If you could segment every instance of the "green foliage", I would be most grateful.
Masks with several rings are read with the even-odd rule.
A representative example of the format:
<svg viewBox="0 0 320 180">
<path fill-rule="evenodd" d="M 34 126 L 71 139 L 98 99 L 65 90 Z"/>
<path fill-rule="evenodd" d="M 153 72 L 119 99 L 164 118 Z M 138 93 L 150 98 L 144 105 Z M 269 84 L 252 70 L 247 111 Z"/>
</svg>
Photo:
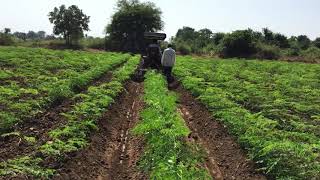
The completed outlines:
<svg viewBox="0 0 320 180">
<path fill-rule="evenodd" d="M 182 43 L 178 42 L 176 46 L 177 51 L 183 55 L 187 55 L 191 54 L 192 50 L 190 46 L 186 43 L 180 42 Z"/>
<path fill-rule="evenodd" d="M 144 49 L 143 41 L 143 32 L 154 32 L 163 28 L 163 23 L 161 19 L 161 15 L 162 13 L 160 9 L 156 7 L 154 3 L 150 2 L 141 2 L 138 0 L 118 0 L 116 12 L 112 16 L 111 23 L 107 25 L 106 30 L 107 35 L 110 42 L 113 46 L 119 46 L 112 49 L 118 50 L 134 52 L 139 51 Z"/>
<path fill-rule="evenodd" d="M 217 119 L 222 121 L 228 128 L 231 133 L 238 137 L 239 142 L 248 152 L 250 156 L 258 165 L 262 171 L 277 179 L 310 179 L 319 177 L 320 167 L 320 144 L 319 121 L 316 120 L 320 113 L 319 100 L 319 65 L 314 65 L 298 63 L 290 63 L 267 61 L 269 62 L 230 60 L 213 60 L 199 59 L 195 60 L 187 57 L 177 59 L 177 64 L 174 72 L 181 80 L 185 88 L 189 89 L 196 96 L 203 102 Z"/>
<path fill-rule="evenodd" d="M 257 45 L 257 55 L 256 53 L 257 58 L 262 59 L 278 59 L 280 56 L 280 48 L 276 46 L 272 45 L 261 44 L 261 43 Z"/>
<path fill-rule="evenodd" d="M 67 8 L 66 9 L 65 5 L 61 5 L 58 10 L 56 6 L 53 11 L 49 13 L 49 21 L 54 24 L 54 31 L 53 29 L 54 34 L 58 35 L 62 35 L 63 37 L 66 41 L 66 45 L 73 45 L 73 42 L 78 42 L 79 39 L 83 37 L 83 32 L 89 30 L 88 24 L 89 22 L 90 16 L 85 15 L 76 5 L 73 5 Z"/>
<path fill-rule="evenodd" d="M 0 115 L 0 133 L 6 132 L 17 123 L 21 122 L 25 119 L 30 118 L 43 111 L 46 107 L 60 103 L 67 98 L 70 98 L 86 88 L 90 83 L 115 67 L 128 60 L 129 54 L 101 53 L 92 53 L 80 51 L 56 51 L 44 49 L 28 48 L 0 47 L 0 64 L 2 68 L 0 71 L 0 78 L 1 82 L 0 91 L 0 106 L 1 110 Z"/>
<path fill-rule="evenodd" d="M 214 33 L 213 37 L 213 41 L 214 45 L 219 45 L 220 44 L 222 39 L 224 38 L 225 34 L 226 33 L 223 33 L 219 32 L 221 33 L 217 32 L 219 33 Z"/>
<path fill-rule="evenodd" d="M 7 46 L 14 45 L 15 43 L 13 38 L 12 35 L 5 33 L 0 32 L 0 45 Z"/>
<path fill-rule="evenodd" d="M 178 30 L 176 36 L 176 38 L 182 41 L 194 41 L 198 36 L 198 32 L 196 32 L 194 28 L 188 27 L 183 27 L 183 28 Z"/>
<path fill-rule="evenodd" d="M 150 179 L 210 179 L 206 171 L 198 165 L 203 162 L 202 152 L 194 145 L 186 142 L 183 139 L 187 137 L 190 132 L 184 123 L 182 117 L 178 114 L 176 105 L 177 97 L 173 94 L 168 92 L 166 83 L 164 79 L 161 75 L 154 72 L 150 72 L 146 74 L 144 100 L 147 106 L 141 113 L 142 121 L 135 127 L 133 131 L 135 134 L 142 135 L 146 138 L 147 144 L 144 155 L 140 161 L 140 164 L 142 168 L 150 173 Z"/>
<path fill-rule="evenodd" d="M 15 123 L 19 122 L 19 120 L 13 113 L 9 112 L 0 112 L 0 135 L 3 131 L 4 132 L 12 128 L 12 125 L 13 127 Z"/>
<path fill-rule="evenodd" d="M 101 38 L 97 37 L 96 38 L 90 37 L 86 38 L 85 38 L 81 40 L 80 44 L 87 48 L 95 49 L 104 50 L 105 48 L 105 38 Z"/>
<path fill-rule="evenodd" d="M 1 135 L 0 137 L 6 138 L 5 137 L 15 136 L 20 138 L 27 142 L 27 143 L 32 144 L 36 143 L 36 138 L 34 137 L 21 135 L 20 132 L 9 132 L 11 133 L 6 133 Z"/>
<path fill-rule="evenodd" d="M 279 33 L 276 33 L 274 36 L 274 44 L 280 48 L 289 48 L 290 46 L 289 42 L 286 36 Z"/>
<path fill-rule="evenodd" d="M 297 42 L 299 47 L 304 50 L 310 47 L 311 43 L 311 40 L 305 35 L 301 35 L 297 37 Z"/>
<path fill-rule="evenodd" d="M 313 46 L 305 50 L 301 51 L 301 56 L 304 57 L 305 61 L 308 62 L 319 63 L 320 61 L 320 49 L 316 47 Z"/>
<path fill-rule="evenodd" d="M 256 44 L 255 46 L 256 40 L 252 30 L 248 29 L 249 30 L 239 30 L 227 35 L 222 39 L 220 46 L 221 46 L 220 55 L 223 57 L 249 57 L 256 53 Z"/>
<path fill-rule="evenodd" d="M 92 132 L 98 129 L 96 122 L 103 113 L 112 102 L 113 104 L 113 99 L 122 91 L 123 83 L 130 78 L 136 68 L 139 61 L 138 57 L 133 57 L 122 67 L 117 70 L 113 73 L 113 77 L 111 82 L 105 83 L 99 86 L 95 87 L 89 87 L 86 94 L 82 94 L 76 97 L 81 99 L 81 102 L 75 105 L 71 111 L 64 113 L 64 117 L 68 119 L 68 123 L 64 126 L 60 128 L 51 131 L 49 134 L 52 140 L 47 142 L 40 147 L 40 151 L 45 155 L 54 157 L 58 159 L 63 159 L 66 153 L 74 152 L 84 147 L 88 144 L 88 136 Z"/>
<path fill-rule="evenodd" d="M 317 46 L 315 47 L 320 48 L 320 38 L 319 37 L 317 38 L 313 41 L 314 46 Z"/>
<path fill-rule="evenodd" d="M 181 29 L 179 29 L 174 39 L 173 40 L 173 45 L 174 43 L 178 52 L 184 55 L 187 55 L 193 53 L 199 54 L 204 53 L 210 53 L 204 50 L 213 42 L 213 35 L 212 31 L 206 28 L 202 29 L 198 31 L 190 27 L 184 27 Z"/>
<path fill-rule="evenodd" d="M 39 165 L 42 160 L 43 159 L 38 158 L 34 158 L 27 156 L 23 157 L 22 157 L 7 161 L 8 162 L 0 162 L 0 176 L 7 176 L 9 175 L 14 177 L 15 176 L 19 174 L 27 174 L 31 176 L 38 177 L 43 177 L 48 178 L 53 175 L 54 171 L 55 170 L 50 169 L 46 169 L 39 166 Z"/>
<path fill-rule="evenodd" d="M 311 41 L 307 36 L 301 35 L 297 37 L 293 36 L 289 38 L 282 34 L 273 32 L 267 28 L 262 29 L 262 33 L 258 31 L 254 31 L 250 29 L 244 30 L 238 30 L 231 33 L 214 33 L 210 30 L 205 28 L 198 31 L 190 27 L 183 27 L 177 31 L 176 36 L 171 40 L 178 52 L 179 52 L 183 55 L 194 54 L 201 55 L 218 56 L 228 58 L 232 57 L 241 58 L 277 59 L 282 59 L 307 62 L 318 62 L 319 60 L 314 49 L 307 51 L 311 46 Z M 317 39 L 312 43 L 315 47 L 320 47 L 320 44 Z M 304 53 L 300 52 L 304 51 Z"/>
<path fill-rule="evenodd" d="M 75 104 L 71 110 L 63 114 L 62 114 L 68 121 L 68 123 L 61 127 L 50 131 L 49 133 L 50 140 L 41 145 L 36 147 L 37 151 L 32 153 L 31 157 L 25 161 L 24 159 L 22 165 L 20 159 L 9 160 L 0 164 L 0 175 L 7 175 L 11 176 L 16 174 L 29 175 L 35 177 L 47 178 L 52 175 L 55 171 L 42 168 L 40 164 L 44 161 L 45 157 L 55 161 L 63 161 L 65 156 L 69 153 L 77 151 L 85 147 L 89 143 L 88 140 L 89 134 L 98 129 L 96 123 L 101 116 L 113 102 L 113 100 L 123 89 L 123 85 L 126 80 L 130 79 L 130 77 L 134 72 L 139 62 L 139 56 L 133 56 L 124 65 L 113 72 L 112 81 L 104 83 L 98 86 L 93 86 L 89 87 L 86 93 L 78 95 L 74 98 L 78 98 L 79 102 Z M 13 166 L 17 169 L 12 169 L 11 164 L 15 164 L 17 162 L 21 164 Z M 25 137 L 29 141 L 33 141 L 32 137 Z M 44 159 L 36 158 L 39 153 Z M 30 161 L 35 160 L 37 161 Z"/>
<path fill-rule="evenodd" d="M 50 90 L 49 91 L 48 95 L 50 98 L 50 102 L 51 100 L 52 104 L 57 104 L 61 102 L 67 98 L 68 98 L 72 97 L 73 93 L 70 89 L 70 87 L 66 85 L 59 85 L 55 87 L 54 87 Z"/>
</svg>

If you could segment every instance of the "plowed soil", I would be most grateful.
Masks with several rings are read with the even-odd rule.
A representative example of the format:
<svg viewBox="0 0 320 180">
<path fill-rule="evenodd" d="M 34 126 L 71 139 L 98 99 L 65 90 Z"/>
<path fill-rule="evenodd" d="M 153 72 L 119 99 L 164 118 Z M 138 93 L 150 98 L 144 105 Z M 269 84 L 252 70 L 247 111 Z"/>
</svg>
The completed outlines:
<svg viewBox="0 0 320 180">
<path fill-rule="evenodd" d="M 179 110 L 185 120 L 187 125 L 192 132 L 189 137 L 203 147 L 207 153 L 207 160 L 206 165 L 213 178 L 219 180 L 223 179 L 252 180 L 262 180 L 267 179 L 264 175 L 255 171 L 255 164 L 249 160 L 246 154 L 236 142 L 235 138 L 230 135 L 225 127 L 218 121 L 212 118 L 211 114 L 206 107 L 193 97 L 190 93 L 180 86 L 175 90 L 179 96 Z"/>
<path fill-rule="evenodd" d="M 52 179 L 81 179 L 114 180 L 128 180 L 126 179 L 140 180 L 149 179 L 147 174 L 138 170 L 139 159 L 143 153 L 145 145 L 143 137 L 132 135 L 131 130 L 138 122 L 140 118 L 139 115 L 143 108 L 143 83 L 136 83 L 131 81 L 126 84 L 125 89 L 110 107 L 98 122 L 99 130 L 91 134 L 90 141 L 90 145 L 86 148 L 78 152 L 72 154 L 62 163 L 53 167 L 58 170 L 56 175 Z M 254 163 L 248 159 L 246 153 L 237 143 L 235 139 L 220 122 L 212 118 L 212 113 L 188 92 L 178 85 L 177 89 L 173 90 L 179 95 L 179 105 L 178 109 L 192 133 L 189 135 L 189 139 L 202 146 L 206 153 L 207 160 L 205 165 L 213 178 L 217 180 L 228 179 L 251 180 L 264 180 L 268 178 L 260 173 L 255 171 L 256 168 Z M 48 110 L 43 118 L 24 126 L 20 127 L 20 131 L 26 134 L 36 136 L 41 140 L 47 137 L 46 133 L 51 129 L 63 124 L 64 120 L 59 116 L 60 112 L 64 112 L 71 108 L 72 102 L 67 100 L 52 110 Z M 6 141 L 12 143 L 17 143 L 17 146 L 9 145 L 5 147 L 5 141 L 1 142 L 0 158 L 4 159 L 28 152 L 32 152 L 32 146 L 27 146 L 16 137 L 10 137 L 11 141 Z M 110 76 L 104 76 L 100 81 L 107 82 Z"/>
<path fill-rule="evenodd" d="M 75 157 L 66 162 L 58 171 L 58 175 L 55 176 L 54 179 L 96 179 L 100 180 L 143 179 L 148 179 L 146 175 L 138 170 L 138 161 L 143 152 L 144 142 L 143 137 L 134 136 L 130 131 L 136 124 L 139 120 L 139 113 L 143 108 L 143 102 L 142 98 L 143 90 L 143 84 L 133 82 L 129 82 L 126 86 L 126 90 L 121 94 L 115 104 L 114 103 L 99 121 L 99 131 L 92 135 L 90 145 L 85 149 L 77 153 Z"/>
</svg>

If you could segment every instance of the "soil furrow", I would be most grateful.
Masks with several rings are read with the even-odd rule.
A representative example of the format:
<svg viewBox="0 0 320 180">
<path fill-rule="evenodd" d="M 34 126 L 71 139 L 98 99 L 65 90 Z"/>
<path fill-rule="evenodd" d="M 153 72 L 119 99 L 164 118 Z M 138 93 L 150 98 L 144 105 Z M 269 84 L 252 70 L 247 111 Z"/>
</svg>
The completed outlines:
<svg viewBox="0 0 320 180">
<path fill-rule="evenodd" d="M 188 126 L 192 132 L 189 137 L 197 143 L 202 146 L 207 153 L 207 157 L 206 166 L 214 179 L 241 179 L 246 180 L 250 179 L 259 180 L 267 179 L 264 175 L 255 171 L 255 164 L 249 160 L 245 152 L 241 148 L 234 138 L 229 134 L 226 128 L 218 121 L 213 119 L 211 113 L 197 100 L 187 91 L 180 86 L 175 91 L 178 93 L 180 102 L 179 109 Z"/>
<path fill-rule="evenodd" d="M 125 90 L 99 121 L 99 130 L 92 135 L 90 145 L 85 149 L 79 152 L 73 157 L 66 161 L 58 171 L 58 175 L 53 178 L 56 179 L 95 179 L 102 180 L 106 179 L 110 180 L 127 179 L 147 179 L 146 175 L 138 170 L 137 164 L 139 159 L 143 152 L 144 142 L 143 138 L 132 135 L 131 130 L 139 120 L 139 113 L 143 107 L 143 102 L 142 98 L 143 90 L 143 85 L 135 82 L 129 82 L 126 86 Z"/>
<path fill-rule="evenodd" d="M 38 114 L 35 118 L 27 119 L 23 123 L 19 124 L 15 127 L 13 132 L 19 132 L 22 137 L 16 136 L 9 136 L 4 138 L 0 138 L 0 148 L 1 146 L 0 155 L 0 160 L 4 161 L 16 157 L 33 152 L 37 146 L 38 146 L 49 140 L 48 133 L 52 130 L 62 126 L 67 122 L 65 118 L 61 113 L 65 113 L 71 110 L 72 106 L 77 103 L 76 100 L 70 99 L 65 99 L 60 103 L 49 108 L 42 113 Z M 91 86 L 98 86 L 103 83 L 111 81 L 112 76 L 112 72 L 107 72 L 102 76 L 94 81 L 79 93 L 86 93 L 87 89 Z M 29 143 L 23 140 L 23 136 L 35 137 L 37 141 L 36 144 Z"/>
</svg>

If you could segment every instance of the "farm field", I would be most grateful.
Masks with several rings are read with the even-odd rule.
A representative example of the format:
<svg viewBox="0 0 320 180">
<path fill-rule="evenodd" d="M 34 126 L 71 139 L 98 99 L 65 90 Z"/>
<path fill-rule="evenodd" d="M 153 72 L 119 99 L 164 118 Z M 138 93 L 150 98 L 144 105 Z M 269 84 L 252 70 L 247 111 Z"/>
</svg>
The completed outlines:
<svg viewBox="0 0 320 180">
<path fill-rule="evenodd" d="M 262 170 L 267 174 L 280 179 L 308 179 L 320 177 L 320 163 L 319 159 L 320 147 L 320 74 L 320 66 L 298 63 L 290 63 L 262 61 L 224 60 L 215 60 L 187 57 L 180 57 L 177 61 L 177 66 L 175 69 L 175 74 L 181 81 L 184 87 L 189 90 L 211 111 L 213 116 L 220 121 L 228 128 L 229 132 L 236 136 L 240 144 L 248 151 L 250 158 L 256 162 L 260 170 Z"/>
<path fill-rule="evenodd" d="M 85 89 L 93 80 L 97 79 L 107 72 L 112 70 L 115 67 L 126 61 L 129 57 L 128 55 L 116 55 L 112 53 L 107 53 L 95 54 L 82 52 L 60 51 L 55 51 L 43 49 L 17 48 L 9 47 L 0 47 L 0 62 L 1 68 L 0 73 L 1 87 L 0 92 L 2 96 L 0 98 L 0 132 L 4 132 L 10 129 L 15 123 L 23 121 L 26 118 L 30 118 L 41 112 L 45 108 L 57 104 L 63 99 L 71 97 Z"/>
<path fill-rule="evenodd" d="M 104 52 L 62 51 L 13 47 L 0 47 L 0 117 L 1 128 L 0 143 L 0 179 L 18 178 L 23 179 L 45 178 L 54 179 L 305 179 L 320 178 L 320 163 L 319 159 L 320 147 L 320 66 L 300 63 L 290 63 L 271 61 L 206 59 L 197 57 L 178 56 L 174 74 L 181 84 L 175 89 L 169 90 L 164 77 L 156 71 L 147 72 L 144 82 L 138 83 L 131 80 L 139 62 L 139 57 L 126 54 Z"/>
</svg>

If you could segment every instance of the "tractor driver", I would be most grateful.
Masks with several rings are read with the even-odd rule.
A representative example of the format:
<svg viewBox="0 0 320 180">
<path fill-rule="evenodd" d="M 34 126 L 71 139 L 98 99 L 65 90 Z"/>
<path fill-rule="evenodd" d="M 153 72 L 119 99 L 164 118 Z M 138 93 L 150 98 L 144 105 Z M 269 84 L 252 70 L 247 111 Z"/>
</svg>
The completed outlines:
<svg viewBox="0 0 320 180">
<path fill-rule="evenodd" d="M 151 68 L 160 69 L 161 63 L 161 57 L 162 55 L 160 47 L 157 40 L 153 40 L 151 44 L 150 43 L 147 49 L 148 56 L 150 61 L 151 61 L 150 64 Z"/>
</svg>

